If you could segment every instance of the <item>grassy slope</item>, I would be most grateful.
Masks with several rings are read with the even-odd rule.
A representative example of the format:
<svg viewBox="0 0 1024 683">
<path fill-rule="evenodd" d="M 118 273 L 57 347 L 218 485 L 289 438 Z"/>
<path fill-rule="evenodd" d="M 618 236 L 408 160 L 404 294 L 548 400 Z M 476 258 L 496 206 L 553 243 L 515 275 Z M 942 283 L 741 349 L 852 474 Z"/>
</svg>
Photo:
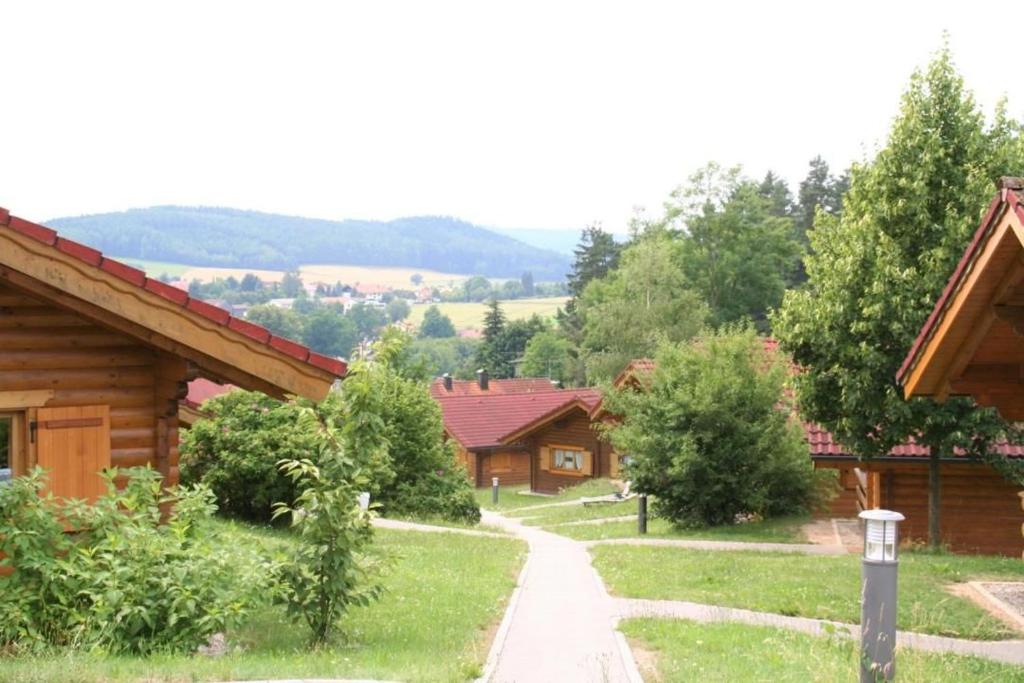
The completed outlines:
<svg viewBox="0 0 1024 683">
<path fill-rule="evenodd" d="M 596 546 L 592 550 L 595 566 L 613 594 L 627 597 L 682 600 L 853 623 L 860 622 L 860 558 L 856 555 L 818 557 L 769 553 L 696 551 L 673 548 L 614 546 Z M 905 630 L 978 639 L 1000 639 L 1019 635 L 969 601 L 951 595 L 944 587 L 974 578 L 1024 579 L 1024 563 L 1012 558 L 919 554 L 904 552 L 900 562 L 898 627 Z"/>
<path fill-rule="evenodd" d="M 678 529 L 666 520 L 656 518 L 648 520 L 648 532 L 646 536 L 638 534 L 636 521 L 613 522 L 597 525 L 562 526 L 549 528 L 548 530 L 579 540 L 593 540 L 627 538 L 654 538 L 750 542 L 801 543 L 807 541 L 799 527 L 807 521 L 807 517 L 786 517 L 761 522 L 696 529 Z M 620 510 L 616 507 L 609 510 Z"/>
<path fill-rule="evenodd" d="M 477 676 L 487 655 L 489 632 L 501 616 L 526 552 L 520 541 L 445 534 L 377 530 L 375 548 L 394 559 L 394 565 L 383 582 L 388 593 L 379 603 L 352 611 L 343 621 L 345 639 L 313 653 L 305 647 L 307 630 L 284 619 L 281 607 L 268 607 L 257 614 L 240 631 L 228 635 L 229 642 L 242 650 L 217 658 L 171 656 L 106 658 L 81 654 L 43 658 L 0 659 L 0 679 L 29 682 L 69 681 L 68 671 L 75 671 L 74 681 L 189 681 L 311 677 L 364 678 L 418 681 L 461 681 Z M 227 548 L 254 548 L 287 547 L 291 540 L 280 532 L 258 531 L 244 526 L 224 524 Z"/>
<path fill-rule="evenodd" d="M 764 627 L 733 624 L 698 624 L 686 621 L 639 619 L 622 622 L 620 628 L 637 646 L 655 653 L 656 680 L 668 683 L 678 681 L 729 681 L 733 683 L 750 683 L 764 681 L 787 682 L 815 682 L 856 681 L 859 662 L 857 641 L 818 637 Z M 896 662 L 898 680 L 902 683 L 921 683 L 1024 682 L 1024 668 L 993 662 L 978 658 L 900 650 Z"/>
<path fill-rule="evenodd" d="M 512 300 L 504 300 L 499 303 L 508 320 L 526 319 L 535 314 L 545 318 L 554 316 L 558 308 L 564 305 L 567 297 L 548 297 Z M 456 302 L 436 304 L 441 311 L 451 319 L 456 329 L 475 328 L 482 328 L 486 305 L 482 303 L 472 303 Z M 409 321 L 415 326 L 419 325 L 428 306 L 427 304 L 413 305 Z"/>
<path fill-rule="evenodd" d="M 606 479 L 588 480 L 577 486 L 564 489 L 557 495 L 520 495 L 529 490 L 529 485 L 503 486 L 499 488 L 499 502 L 496 507 L 492 502 L 492 492 L 490 488 L 476 489 L 475 494 L 479 505 L 483 508 L 509 514 L 511 516 L 539 515 L 543 510 L 524 510 L 520 508 L 544 506 L 575 500 L 584 497 L 606 495 L 618 489 Z"/>
</svg>

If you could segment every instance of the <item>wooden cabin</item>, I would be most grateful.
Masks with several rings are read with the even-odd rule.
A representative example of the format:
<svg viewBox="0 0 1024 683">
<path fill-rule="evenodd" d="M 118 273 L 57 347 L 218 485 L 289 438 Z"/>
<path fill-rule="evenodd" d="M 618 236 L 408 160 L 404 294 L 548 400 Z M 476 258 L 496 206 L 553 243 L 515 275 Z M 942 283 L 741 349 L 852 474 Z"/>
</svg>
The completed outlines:
<svg viewBox="0 0 1024 683">
<path fill-rule="evenodd" d="M 931 397 L 940 402 L 953 395 L 970 396 L 982 405 L 995 407 L 1007 421 L 1024 421 L 1024 178 L 1003 178 L 985 216 L 896 375 L 906 397 Z M 1024 517 L 1018 492 L 1023 485 L 1008 481 L 981 465 L 968 470 L 959 465 L 949 473 L 960 473 L 958 479 L 948 480 L 943 474 L 943 526 L 950 518 L 945 507 L 950 495 L 965 500 L 962 518 L 953 522 L 973 527 L 976 535 L 992 539 L 1001 554 L 1020 555 L 1024 549 L 1021 533 Z"/>
<path fill-rule="evenodd" d="M 15 477 L 38 465 L 49 471 L 49 490 L 58 496 L 92 499 L 104 491 L 98 472 L 111 467 L 152 466 L 163 474 L 168 486 L 178 481 L 178 413 L 189 381 L 201 377 L 282 397 L 291 394 L 321 400 L 346 369 L 344 362 L 318 354 L 191 296 L 186 292 L 146 276 L 144 272 L 102 255 L 99 251 L 59 236 L 55 231 L 0 211 L 0 438 L 4 439 L 0 469 Z"/>
<path fill-rule="evenodd" d="M 437 398 L 442 410 L 446 435 L 456 444 L 458 457 L 476 487 L 490 486 L 492 477 L 498 477 L 501 483 L 510 485 L 527 484 L 536 492 L 555 493 L 560 488 L 577 484 L 588 478 L 613 476 L 618 471 L 609 464 L 610 448 L 598 440 L 590 414 L 598 402 L 599 393 L 592 389 L 552 389 L 545 391 L 481 395 L 459 395 Z"/>
</svg>

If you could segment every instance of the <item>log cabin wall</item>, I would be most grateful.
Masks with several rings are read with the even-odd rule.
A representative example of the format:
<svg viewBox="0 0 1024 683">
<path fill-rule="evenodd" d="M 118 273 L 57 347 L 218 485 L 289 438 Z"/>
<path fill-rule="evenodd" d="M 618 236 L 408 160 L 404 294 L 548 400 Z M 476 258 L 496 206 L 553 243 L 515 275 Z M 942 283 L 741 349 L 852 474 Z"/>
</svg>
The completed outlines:
<svg viewBox="0 0 1024 683">
<path fill-rule="evenodd" d="M 493 477 L 498 477 L 501 485 L 513 485 L 528 484 L 530 480 L 530 452 L 520 449 L 505 449 L 480 454 L 480 473 L 477 482 L 477 486 L 484 487 L 491 487 Z"/>
<path fill-rule="evenodd" d="M 593 428 L 589 416 L 581 411 L 577 411 L 531 434 L 527 441 L 532 460 L 531 487 L 534 491 L 545 493 L 557 493 L 560 488 L 575 486 L 590 478 L 607 477 L 610 473 L 609 457 L 612 451 L 610 446 L 601 442 Z M 560 445 L 577 447 L 593 453 L 593 466 L 591 475 L 560 474 L 552 470 L 544 470 L 541 465 L 542 448 L 551 445 Z"/>
<path fill-rule="evenodd" d="M 1024 550 L 1024 538 L 1021 533 L 1024 516 L 1018 494 L 1020 487 L 1011 483 L 991 467 L 980 463 L 943 463 L 941 467 L 941 529 L 943 541 L 955 552 L 993 554 L 1021 557 Z M 923 542 L 927 541 L 928 507 L 928 465 L 926 460 L 907 463 L 884 461 L 865 462 L 862 466 L 876 476 L 878 488 L 877 501 L 880 507 L 903 513 L 907 519 L 901 526 L 901 538 Z"/>
<path fill-rule="evenodd" d="M 826 509 L 813 511 L 815 516 L 822 517 L 852 518 L 857 516 L 861 509 L 858 504 L 856 464 L 852 464 L 833 461 L 817 461 L 814 468 L 837 469 L 837 481 L 839 488 L 837 495 L 831 500 Z"/>
<path fill-rule="evenodd" d="M 80 406 L 109 406 L 110 463 L 113 468 L 152 465 L 164 474 L 169 485 L 178 482 L 177 402 L 188 378 L 186 363 L 180 358 L 154 350 L 125 335 L 108 330 L 76 314 L 5 286 L 0 286 L 0 392 L 47 391 L 53 393 L 42 405 L 48 408 Z M 24 467 L 35 465 L 33 450 L 30 446 Z"/>
</svg>

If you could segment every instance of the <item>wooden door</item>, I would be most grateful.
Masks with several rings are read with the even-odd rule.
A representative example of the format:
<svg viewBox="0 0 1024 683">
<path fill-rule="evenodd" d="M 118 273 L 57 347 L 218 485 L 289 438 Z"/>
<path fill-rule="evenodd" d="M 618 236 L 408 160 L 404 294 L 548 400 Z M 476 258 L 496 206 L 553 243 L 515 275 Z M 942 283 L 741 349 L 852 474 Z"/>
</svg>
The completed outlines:
<svg viewBox="0 0 1024 683">
<path fill-rule="evenodd" d="M 109 407 L 105 405 L 51 408 L 39 408 L 36 417 L 36 440 L 37 464 L 48 471 L 48 483 L 47 490 L 59 498 L 80 498 L 91 502 L 106 491 L 105 482 L 99 475 L 102 470 L 110 467 L 110 428 Z"/>
</svg>

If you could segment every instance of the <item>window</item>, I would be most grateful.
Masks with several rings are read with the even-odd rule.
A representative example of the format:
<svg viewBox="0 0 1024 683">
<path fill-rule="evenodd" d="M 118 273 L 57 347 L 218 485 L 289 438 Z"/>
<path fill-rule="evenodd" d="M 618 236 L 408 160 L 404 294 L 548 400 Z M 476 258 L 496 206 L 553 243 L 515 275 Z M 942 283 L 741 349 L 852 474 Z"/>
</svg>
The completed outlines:
<svg viewBox="0 0 1024 683">
<path fill-rule="evenodd" d="M 584 468 L 584 454 L 582 450 L 568 449 L 557 447 L 552 449 L 553 459 L 553 469 L 557 470 L 573 472 L 581 472 Z"/>
<path fill-rule="evenodd" d="M 14 418 L 11 416 L 0 416 L 0 483 L 7 481 L 12 477 L 14 445 Z"/>
</svg>

